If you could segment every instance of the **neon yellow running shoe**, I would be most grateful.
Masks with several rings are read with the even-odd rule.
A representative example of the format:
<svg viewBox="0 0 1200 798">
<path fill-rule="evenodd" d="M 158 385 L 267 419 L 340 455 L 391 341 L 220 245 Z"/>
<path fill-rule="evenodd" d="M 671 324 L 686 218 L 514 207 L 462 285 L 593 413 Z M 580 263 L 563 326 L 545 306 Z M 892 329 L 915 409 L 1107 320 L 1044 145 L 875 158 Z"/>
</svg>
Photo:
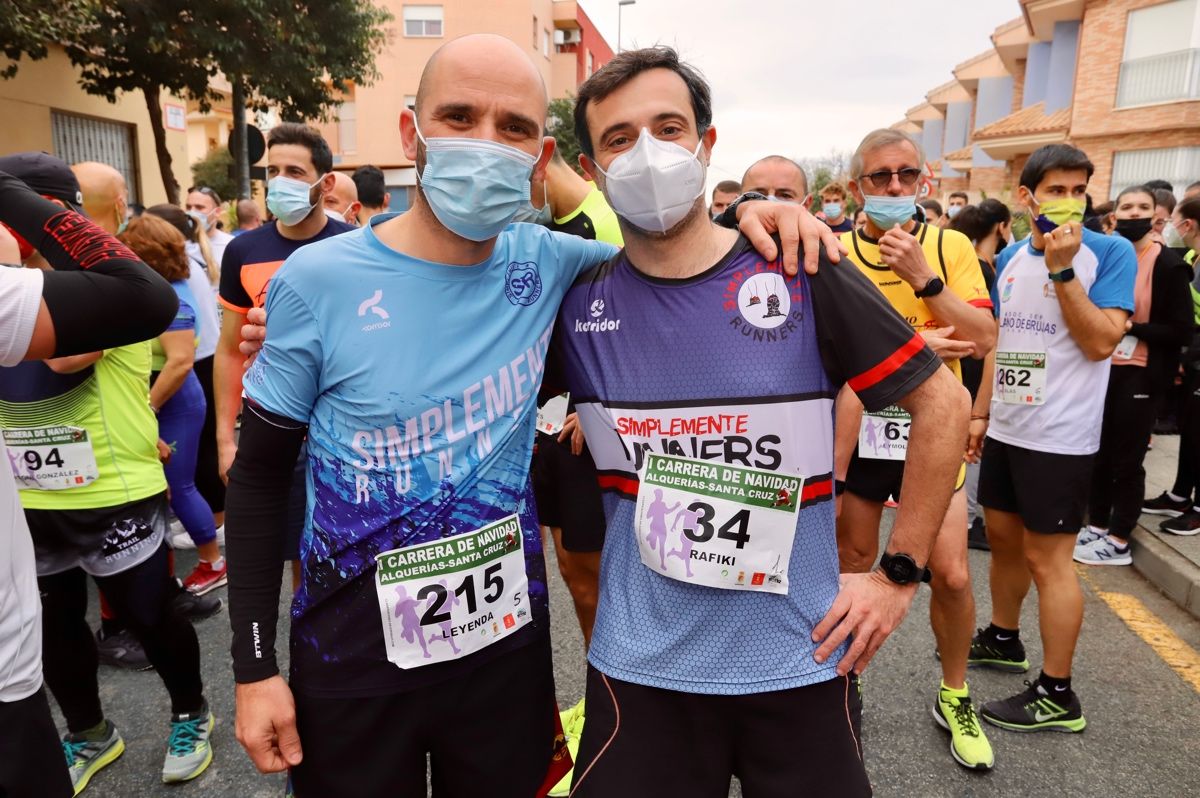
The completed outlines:
<svg viewBox="0 0 1200 798">
<path fill-rule="evenodd" d="M 568 751 L 574 761 L 577 755 L 585 720 L 585 702 L 581 699 L 577 704 L 560 713 L 560 719 L 566 741 Z M 574 767 L 547 793 L 548 798 L 561 798 L 569 795 L 573 779 Z"/>
<path fill-rule="evenodd" d="M 960 690 L 954 690 L 942 684 L 936 701 L 932 708 L 933 718 L 937 724 L 951 734 L 950 751 L 955 761 L 963 767 L 976 770 L 990 770 L 994 765 L 994 756 L 992 748 L 982 728 L 973 706 L 966 686 Z"/>
<path fill-rule="evenodd" d="M 114 725 L 106 719 L 104 736 L 99 739 L 90 739 L 82 734 L 67 734 L 61 740 L 75 795 L 79 795 L 87 786 L 93 776 L 122 755 L 126 747 L 122 738 Z"/>
</svg>

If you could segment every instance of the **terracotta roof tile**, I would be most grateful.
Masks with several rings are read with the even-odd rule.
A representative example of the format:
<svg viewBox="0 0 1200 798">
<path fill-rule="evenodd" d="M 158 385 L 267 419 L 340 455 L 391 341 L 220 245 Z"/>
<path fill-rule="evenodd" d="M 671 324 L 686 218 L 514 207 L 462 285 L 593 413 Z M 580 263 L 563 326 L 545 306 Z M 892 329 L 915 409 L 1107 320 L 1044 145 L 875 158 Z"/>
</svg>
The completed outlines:
<svg viewBox="0 0 1200 798">
<path fill-rule="evenodd" d="M 1039 102 L 975 130 L 974 139 L 1002 138 L 1012 136 L 1065 131 L 1069 128 L 1071 114 L 1070 107 L 1061 109 L 1051 114 L 1045 113 L 1045 102 Z"/>
<path fill-rule="evenodd" d="M 967 145 L 967 146 L 943 155 L 943 160 L 948 162 L 970 160 L 973 155 L 973 145 Z"/>
</svg>

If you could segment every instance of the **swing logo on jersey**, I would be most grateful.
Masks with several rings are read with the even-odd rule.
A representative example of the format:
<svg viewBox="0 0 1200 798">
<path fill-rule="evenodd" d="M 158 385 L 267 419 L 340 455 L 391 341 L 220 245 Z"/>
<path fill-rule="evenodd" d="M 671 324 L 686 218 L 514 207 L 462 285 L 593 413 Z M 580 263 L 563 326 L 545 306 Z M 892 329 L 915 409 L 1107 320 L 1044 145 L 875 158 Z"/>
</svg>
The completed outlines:
<svg viewBox="0 0 1200 798">
<path fill-rule="evenodd" d="M 1001 301 L 1008 302 L 1011 297 L 1015 281 L 1015 277 L 1009 275 L 1006 279 L 1001 295 Z"/>
<path fill-rule="evenodd" d="M 542 284 L 536 263 L 530 262 L 517 263 L 513 262 L 508 265 L 505 280 L 505 294 L 511 304 L 522 306 L 528 306 L 534 304 L 542 294 Z"/>
<path fill-rule="evenodd" d="M 588 310 L 590 319 L 586 320 L 575 319 L 574 332 L 581 333 L 603 333 L 619 331 L 621 324 L 621 320 L 603 318 L 607 306 L 603 299 L 598 298 L 591 303 Z"/>
<path fill-rule="evenodd" d="M 802 296 L 795 280 L 787 281 L 779 270 L 779 265 L 757 261 L 752 265 L 733 273 L 723 291 L 723 306 L 728 311 L 737 310 L 738 315 L 731 317 L 730 324 L 743 335 L 757 341 L 775 341 L 785 339 L 788 333 L 796 330 L 796 323 L 803 319 L 800 304 Z"/>
</svg>

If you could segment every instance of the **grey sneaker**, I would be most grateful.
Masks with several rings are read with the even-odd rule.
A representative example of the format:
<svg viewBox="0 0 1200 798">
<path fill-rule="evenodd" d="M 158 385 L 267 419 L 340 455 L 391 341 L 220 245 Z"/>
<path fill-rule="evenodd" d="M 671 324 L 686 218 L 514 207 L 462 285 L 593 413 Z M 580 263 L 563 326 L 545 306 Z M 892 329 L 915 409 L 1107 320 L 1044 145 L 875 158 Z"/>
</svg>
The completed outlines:
<svg viewBox="0 0 1200 798">
<path fill-rule="evenodd" d="M 107 734 L 100 740 L 89 739 L 82 734 L 68 734 L 62 738 L 62 744 L 75 796 L 83 791 L 95 774 L 121 756 L 125 749 L 125 745 L 115 726 L 111 722 L 105 721 Z"/>
<path fill-rule="evenodd" d="M 1077 545 L 1074 550 L 1073 559 L 1081 564 L 1092 565 L 1126 566 L 1132 564 L 1132 558 L 1129 545 L 1119 547 L 1106 536 L 1096 539 L 1085 545 Z"/>
<path fill-rule="evenodd" d="M 1084 525 L 1081 529 L 1077 536 L 1076 543 L 1076 548 L 1086 546 L 1098 540 L 1107 536 L 1107 530 L 1098 528 L 1091 525 Z"/>
<path fill-rule="evenodd" d="M 164 783 L 175 783 L 191 780 L 198 776 L 211 764 L 213 756 L 209 739 L 216 720 L 206 705 L 202 711 L 187 714 L 173 715 L 171 721 L 171 729 L 161 777 Z"/>
</svg>

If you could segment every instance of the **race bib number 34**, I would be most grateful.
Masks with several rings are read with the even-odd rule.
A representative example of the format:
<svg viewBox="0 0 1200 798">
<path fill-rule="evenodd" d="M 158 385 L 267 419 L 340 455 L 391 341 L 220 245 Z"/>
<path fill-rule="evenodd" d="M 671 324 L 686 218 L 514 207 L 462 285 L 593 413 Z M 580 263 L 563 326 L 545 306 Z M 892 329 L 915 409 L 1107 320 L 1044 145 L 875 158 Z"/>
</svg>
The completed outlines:
<svg viewBox="0 0 1200 798">
<path fill-rule="evenodd" d="M 406 669 L 465 657 L 515 632 L 531 621 L 522 534 L 518 518 L 515 514 L 476 530 L 432 542 L 384 552 L 376 556 L 376 586 L 382 617 L 385 647 L 390 661 Z"/>
<path fill-rule="evenodd" d="M 15 428 L 3 430 L 4 442 L 18 489 L 27 490 L 63 490 L 85 486 L 99 478 L 98 468 L 87 430 L 72 425 L 40 428 Z"/>
<path fill-rule="evenodd" d="M 638 496 L 636 531 L 642 562 L 648 568 L 673 579 L 718 588 L 787 594 L 787 576 L 804 478 L 799 476 L 666 455 L 649 454 L 643 468 Z"/>
<path fill-rule="evenodd" d="M 1042 405 L 1046 398 L 1047 370 L 1047 357 L 1045 352 L 1013 352 L 997 351 L 995 358 L 995 396 L 1003 402 L 1011 404 L 1028 405 Z"/>
</svg>

